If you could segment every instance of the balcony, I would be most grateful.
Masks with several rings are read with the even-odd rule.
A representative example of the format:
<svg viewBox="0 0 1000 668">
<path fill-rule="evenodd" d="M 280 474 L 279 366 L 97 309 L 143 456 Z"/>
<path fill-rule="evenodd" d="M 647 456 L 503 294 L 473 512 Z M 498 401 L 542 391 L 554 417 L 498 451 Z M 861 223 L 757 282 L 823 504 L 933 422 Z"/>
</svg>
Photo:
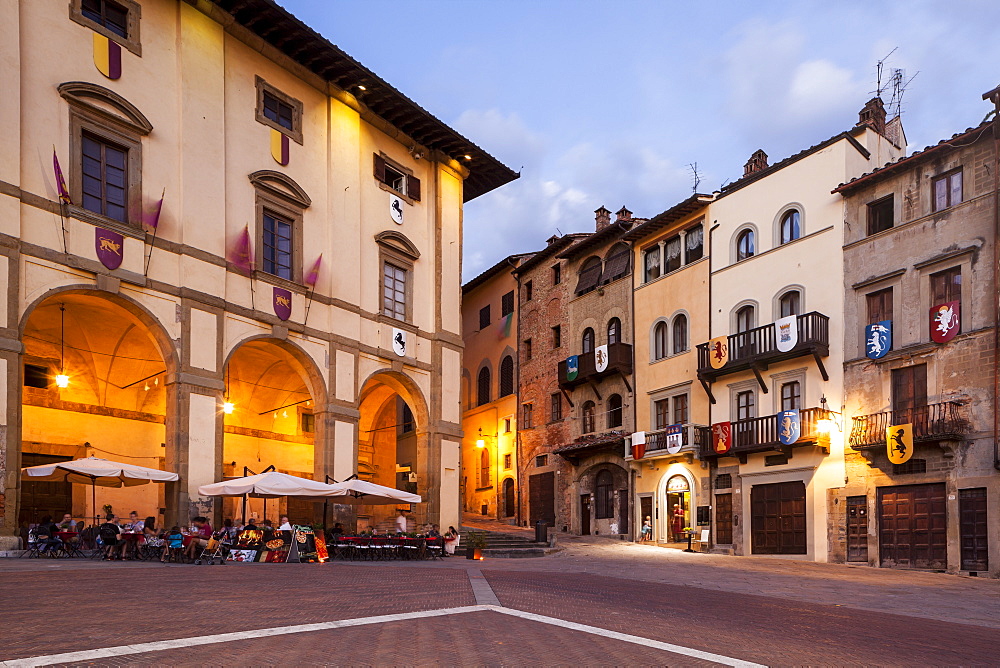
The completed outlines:
<svg viewBox="0 0 1000 668">
<path fill-rule="evenodd" d="M 603 372 L 596 371 L 596 362 L 594 352 L 578 355 L 578 373 L 576 378 L 572 380 L 567 380 L 567 365 L 565 360 L 558 362 L 558 376 L 560 388 L 569 389 L 586 382 L 596 381 L 616 373 L 631 375 L 633 368 L 633 352 L 631 344 L 621 343 L 608 344 L 608 355 L 609 359 L 607 367 Z"/>
<path fill-rule="evenodd" d="M 698 344 L 698 376 L 701 381 L 711 383 L 721 376 L 750 369 L 754 371 L 763 387 L 763 380 L 758 373 L 774 363 L 806 355 L 813 355 L 825 380 L 829 378 L 821 359 L 829 355 L 829 318 L 817 311 L 797 316 L 797 344 L 785 353 L 777 348 L 774 323 L 728 336 L 728 359 L 725 365 L 718 369 L 711 367 L 709 342 Z"/>
<path fill-rule="evenodd" d="M 724 456 L 739 456 L 741 460 L 745 460 L 746 455 L 750 453 L 770 451 L 782 451 L 786 448 L 818 443 L 820 433 L 818 425 L 819 420 L 829 416 L 831 412 L 822 408 L 808 408 L 800 411 L 800 438 L 791 446 L 785 446 L 778 440 L 778 420 L 776 415 L 753 418 L 732 422 L 732 449 L 723 455 L 715 452 L 710 435 L 702 436 L 699 456 L 703 459 Z"/>
<path fill-rule="evenodd" d="M 703 447 L 711 447 L 710 428 L 701 425 L 685 424 L 682 430 L 682 444 L 680 450 L 676 453 L 667 453 L 667 447 L 668 441 L 666 428 L 646 433 L 646 441 L 644 459 L 653 457 L 679 455 L 687 453 L 698 454 Z M 626 459 L 632 459 L 631 442 L 629 439 L 626 443 Z"/>
<path fill-rule="evenodd" d="M 970 431 L 970 423 L 961 414 L 958 403 L 951 402 L 942 402 L 904 410 L 888 411 L 854 417 L 848 444 L 855 450 L 886 448 L 886 428 L 902 424 L 913 424 L 913 442 L 946 441 L 960 441 Z"/>
</svg>

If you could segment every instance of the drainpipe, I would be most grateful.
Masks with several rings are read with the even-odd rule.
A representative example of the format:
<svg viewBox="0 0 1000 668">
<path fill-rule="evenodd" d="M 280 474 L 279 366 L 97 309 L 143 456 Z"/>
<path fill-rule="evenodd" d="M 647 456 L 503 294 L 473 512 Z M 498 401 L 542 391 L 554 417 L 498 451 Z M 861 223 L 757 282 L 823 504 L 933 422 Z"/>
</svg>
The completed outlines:
<svg viewBox="0 0 1000 668">
<path fill-rule="evenodd" d="M 994 144 L 993 191 L 994 217 L 994 244 L 993 270 L 994 292 L 993 307 L 994 311 L 993 354 L 994 377 L 993 396 L 993 429 L 994 451 L 994 468 L 1000 471 L 1000 413 L 997 406 L 1000 401 L 1000 278 L 998 274 L 1000 270 L 1000 175 L 998 171 L 1000 167 L 1000 86 L 982 95 L 984 100 L 988 99 L 994 103 L 992 129 Z"/>
<path fill-rule="evenodd" d="M 517 427 L 515 431 L 514 468 L 516 475 L 515 519 L 517 526 L 521 526 L 523 517 L 522 512 L 522 474 L 520 462 L 521 440 L 520 420 L 521 416 L 520 403 L 520 333 L 519 329 L 520 319 L 521 287 L 521 276 L 514 274 L 516 285 L 516 299 L 515 308 L 516 318 L 514 330 L 515 334 L 515 344 L 514 349 L 517 356 L 517 362 L 515 366 L 515 415 L 514 422 Z M 508 257 L 508 263 L 516 270 L 516 266 Z"/>
<path fill-rule="evenodd" d="M 708 475 L 709 479 L 708 496 L 710 511 L 709 523 L 710 531 L 709 550 L 714 549 L 715 541 L 714 526 L 713 520 L 714 512 L 714 473 L 717 467 L 717 458 L 710 458 L 708 462 Z M 708 292 L 707 304 L 708 312 L 709 338 L 711 338 L 712 298 L 713 293 L 712 286 L 712 267 L 714 256 L 713 232 L 719 227 L 718 221 L 714 220 L 708 236 L 709 265 Z M 709 435 L 711 439 L 712 407 L 711 401 L 708 408 L 709 412 L 708 426 L 710 430 Z"/>
</svg>

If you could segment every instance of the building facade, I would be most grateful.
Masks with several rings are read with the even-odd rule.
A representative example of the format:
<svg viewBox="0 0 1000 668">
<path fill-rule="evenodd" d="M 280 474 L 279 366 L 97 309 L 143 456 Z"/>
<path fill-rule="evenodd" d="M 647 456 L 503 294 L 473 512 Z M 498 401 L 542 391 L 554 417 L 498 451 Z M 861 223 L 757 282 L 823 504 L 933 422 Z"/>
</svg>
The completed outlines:
<svg viewBox="0 0 1000 668">
<path fill-rule="evenodd" d="M 1000 576 L 1000 477 L 996 443 L 996 280 L 998 120 L 994 119 L 837 188 L 844 199 L 845 382 L 846 484 L 830 492 L 830 560 L 865 563 L 881 567 L 934 569 Z"/>
<path fill-rule="evenodd" d="M 21 482 L 20 466 L 93 455 L 172 470 L 180 482 L 98 492 L 96 504 L 183 524 L 191 514 L 240 516 L 235 504 L 200 497 L 198 486 L 270 467 L 317 479 L 358 477 L 415 490 L 426 500 L 415 508 L 418 521 L 458 522 L 462 357 L 460 283 L 463 203 L 517 176 L 270 1 L 72 0 L 65 2 L 4 2 L 0 46 L 0 124 L 0 258 L 4 279 L 0 379 L 4 383 L 0 467 L 0 533 L 10 536 L 42 515 L 69 512 L 82 520 L 98 514 L 82 486 Z M 376 523 L 395 508 L 360 507 L 357 522 Z M 304 521 L 319 513 L 315 507 L 283 506 Z M 45 57 L 24 58 L 26 44 L 47 44 Z M 266 514 L 275 519 L 280 505 L 271 502 Z M 264 514 L 263 502 L 254 502 L 250 513 Z"/>
</svg>

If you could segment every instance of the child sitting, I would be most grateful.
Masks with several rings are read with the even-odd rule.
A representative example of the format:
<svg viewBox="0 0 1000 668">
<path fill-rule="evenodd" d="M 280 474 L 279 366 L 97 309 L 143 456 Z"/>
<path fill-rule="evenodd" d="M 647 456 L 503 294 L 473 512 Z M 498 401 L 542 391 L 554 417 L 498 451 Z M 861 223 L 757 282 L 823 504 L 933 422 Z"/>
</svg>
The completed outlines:
<svg viewBox="0 0 1000 668">
<path fill-rule="evenodd" d="M 164 551 L 161 557 L 161 562 L 166 562 L 168 557 L 172 555 L 179 555 L 183 549 L 183 543 L 184 537 L 178 526 L 173 526 L 168 534 L 166 538 Z"/>
</svg>

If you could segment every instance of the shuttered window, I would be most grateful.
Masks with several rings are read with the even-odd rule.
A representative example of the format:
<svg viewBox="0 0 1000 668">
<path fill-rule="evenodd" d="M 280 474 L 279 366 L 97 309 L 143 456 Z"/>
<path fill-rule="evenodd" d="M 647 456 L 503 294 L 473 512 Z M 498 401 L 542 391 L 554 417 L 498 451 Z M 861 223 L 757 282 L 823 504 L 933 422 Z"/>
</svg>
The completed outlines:
<svg viewBox="0 0 1000 668">
<path fill-rule="evenodd" d="M 502 361 L 500 367 L 500 396 L 506 396 L 514 393 L 514 367 L 513 358 L 508 355 Z"/>
<path fill-rule="evenodd" d="M 489 369 L 484 367 L 479 372 L 477 380 L 477 405 L 480 406 L 490 402 L 490 395 L 491 375 Z"/>
<path fill-rule="evenodd" d="M 514 292 L 511 291 L 503 295 L 501 306 L 501 317 L 506 316 L 513 313 L 514 309 Z"/>
<path fill-rule="evenodd" d="M 578 296 L 594 289 L 600 283 L 602 272 L 602 263 L 599 258 L 595 257 L 587 260 L 581 269 L 577 286 L 575 291 Z"/>
<path fill-rule="evenodd" d="M 886 320 L 892 320 L 893 316 L 893 287 L 866 294 L 867 318 L 868 324 L 879 322 Z"/>
<path fill-rule="evenodd" d="M 602 275 L 601 282 L 606 283 L 616 280 L 628 274 L 630 266 L 630 262 L 631 252 L 627 246 L 615 247 L 606 262 L 604 270 Z"/>
<path fill-rule="evenodd" d="M 954 267 L 947 270 L 940 272 L 931 275 L 931 289 L 933 302 L 932 306 L 953 301 L 960 301 L 961 297 L 961 267 Z"/>
<path fill-rule="evenodd" d="M 415 201 L 420 201 L 420 180 L 413 175 L 408 173 L 400 167 L 392 164 L 379 154 L 374 154 L 374 173 L 375 179 L 392 190 L 406 196 Z"/>
</svg>

